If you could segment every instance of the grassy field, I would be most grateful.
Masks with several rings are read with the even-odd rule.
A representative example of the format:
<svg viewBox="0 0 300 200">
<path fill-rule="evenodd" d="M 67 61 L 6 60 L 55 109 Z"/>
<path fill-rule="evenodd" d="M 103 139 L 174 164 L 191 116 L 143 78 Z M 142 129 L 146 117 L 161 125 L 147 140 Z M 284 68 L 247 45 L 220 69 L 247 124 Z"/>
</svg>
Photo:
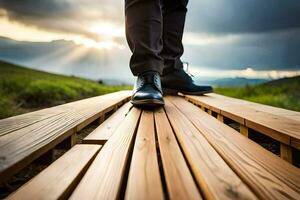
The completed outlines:
<svg viewBox="0 0 300 200">
<path fill-rule="evenodd" d="M 38 71 L 3 62 L 0 61 L 0 119 L 32 111 L 51 106 L 53 106 L 81 99 L 113 92 L 126 89 L 131 89 L 131 86 L 108 86 L 92 81 L 80 78 L 59 75 Z M 300 76 L 297 77 L 281 79 L 258 85 L 241 87 L 221 87 L 215 88 L 215 92 L 221 94 L 260 103 L 288 109 L 298 111 L 300 111 Z"/>
<path fill-rule="evenodd" d="M 298 111 L 300 111 L 300 76 L 295 76 L 297 77 L 279 79 L 262 84 L 253 86 L 248 86 L 237 88 L 229 88 L 231 87 L 223 88 L 216 88 L 215 91 L 217 93 L 241 99 L 243 99 L 255 102 L 269 105 L 288 109 Z"/>
<path fill-rule="evenodd" d="M 108 86 L 92 81 L 75 77 L 71 77 L 53 74 L 30 69 L 7 63 L 0 61 L 0 119 L 47 107 L 61 104 L 85 98 L 104 94 L 126 89 L 132 89 L 128 86 Z"/>
</svg>

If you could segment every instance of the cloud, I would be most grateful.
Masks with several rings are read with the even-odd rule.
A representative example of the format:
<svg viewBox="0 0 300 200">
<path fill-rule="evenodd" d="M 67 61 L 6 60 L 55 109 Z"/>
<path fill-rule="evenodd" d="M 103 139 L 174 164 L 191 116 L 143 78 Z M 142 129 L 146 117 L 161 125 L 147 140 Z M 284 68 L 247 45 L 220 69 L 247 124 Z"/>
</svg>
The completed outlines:
<svg viewBox="0 0 300 200">
<path fill-rule="evenodd" d="M 38 28 L 54 32 L 76 34 L 84 36 L 93 39 L 97 41 L 101 39 L 100 35 L 89 30 L 88 27 L 98 21 L 111 21 L 118 24 L 122 23 L 122 15 L 118 14 L 121 12 L 111 12 L 123 9 L 119 6 L 112 6 L 113 4 L 106 0 L 95 1 L 87 0 L 21 0 L 23 1 L 15 0 L 0 0 L 0 9 L 2 9 L 2 14 L 10 20 L 25 24 L 30 26 L 34 26 Z"/>
<path fill-rule="evenodd" d="M 299 55 L 300 49 L 300 0 L 198 0 L 190 0 L 188 7 L 189 11 L 187 16 L 186 31 L 184 36 L 185 52 L 184 59 L 196 66 L 204 66 L 217 69 L 238 69 L 250 66 L 255 70 L 282 69 L 296 70 L 300 68 L 300 59 Z M 55 33 L 60 33 L 65 36 L 59 39 L 67 39 L 66 35 L 73 34 L 81 36 L 85 39 L 106 43 L 104 33 L 113 33 L 117 35 L 109 39 L 117 44 L 127 45 L 124 35 L 120 34 L 124 27 L 124 1 L 106 0 L 0 0 L 0 18 L 6 17 L 11 21 L 21 23 L 29 27 L 33 26 L 40 30 L 49 31 L 54 38 L 58 37 Z M 36 32 L 33 36 L 37 38 L 40 32 Z M 128 48 L 126 48 L 127 55 L 129 56 Z M 47 38 L 45 34 L 39 36 Z M 121 63 L 126 66 L 129 63 Z M 24 36 L 26 31 L 21 32 Z M 10 37 L 8 34 L 4 36 Z"/>
<path fill-rule="evenodd" d="M 186 32 L 184 36 L 185 52 L 183 59 L 190 61 L 191 64 L 198 66 L 204 66 L 214 69 L 238 69 L 250 66 L 257 70 L 280 69 L 285 69 L 295 70 L 300 69 L 300 58 L 298 52 L 300 52 L 300 1 L 296 0 L 288 0 L 284 1 L 278 0 L 242 0 L 190 0 L 188 8 L 189 10 L 186 23 Z"/>
<path fill-rule="evenodd" d="M 200 78 L 232 78 L 237 77 L 252 78 L 271 79 L 275 79 L 287 77 L 299 76 L 300 74 L 300 70 L 255 70 L 249 67 L 244 69 L 229 70 L 202 68 L 191 66 L 191 70 L 190 68 L 191 73 L 199 79 Z"/>
<path fill-rule="evenodd" d="M 210 68 L 227 69 L 239 69 L 248 66 L 250 66 L 257 70 L 278 69 L 300 69 L 300 59 L 299 55 L 300 49 L 300 29 L 296 29 L 292 31 L 287 31 L 259 33 L 238 34 L 228 35 L 220 35 L 214 36 L 198 33 L 199 34 L 191 33 L 193 34 L 188 33 L 184 35 L 185 52 L 183 59 L 189 61 L 191 64 L 199 66 L 205 66 Z"/>
<path fill-rule="evenodd" d="M 300 0 L 243 0 L 190 0 L 189 5 L 189 9 L 190 13 L 188 14 L 187 23 L 188 31 L 204 32 L 214 34 L 246 33 L 252 33 L 274 31 L 284 30 L 298 28 L 300 27 Z"/>
</svg>

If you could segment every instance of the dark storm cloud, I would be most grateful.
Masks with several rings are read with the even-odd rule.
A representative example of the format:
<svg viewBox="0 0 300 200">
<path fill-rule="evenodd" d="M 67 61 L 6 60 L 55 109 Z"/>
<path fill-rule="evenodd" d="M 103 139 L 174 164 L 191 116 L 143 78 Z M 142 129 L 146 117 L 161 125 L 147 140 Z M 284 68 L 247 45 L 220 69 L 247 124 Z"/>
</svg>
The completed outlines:
<svg viewBox="0 0 300 200">
<path fill-rule="evenodd" d="M 239 69 L 249 67 L 258 70 L 300 70 L 300 58 L 299 54 L 300 50 L 300 29 L 269 33 L 243 34 L 235 35 L 233 41 L 221 40 L 218 42 L 194 46 L 186 45 L 184 59 L 189 61 L 193 65 L 205 66 L 210 68 L 227 69 Z"/>
<path fill-rule="evenodd" d="M 221 40 L 215 43 L 210 44 L 186 46 L 185 51 L 185 59 L 193 65 L 206 66 L 214 68 L 231 69 L 238 69 L 250 66 L 256 69 L 300 69 L 300 0 L 190 0 L 189 4 L 186 27 L 186 32 L 190 32 L 211 35 L 215 37 L 222 37 L 230 35 L 238 36 L 238 39 L 233 41 Z M 73 33 L 83 35 L 90 38 L 98 39 L 99 36 L 92 33 L 87 30 L 86 22 L 96 22 L 98 19 L 112 21 L 120 24 L 123 22 L 123 0 L 13 0 L 0 0 L 0 10 L 5 10 L 6 15 L 10 20 L 33 26 L 50 31 Z M 126 45 L 124 38 L 114 38 L 117 42 Z M 123 66 L 129 63 L 122 63 Z"/>
<path fill-rule="evenodd" d="M 39 18 L 46 18 L 50 17 L 55 19 L 68 15 L 72 15 L 72 7 L 70 4 L 63 0 L 8 0 L 0 0 L 0 7 L 4 9 L 8 12 L 8 16 L 13 19 L 26 20 L 34 19 Z"/>
<path fill-rule="evenodd" d="M 99 36 L 90 32 L 86 30 L 84 23 L 92 18 L 91 16 L 87 15 L 81 7 L 75 3 L 71 3 L 71 1 L 61 0 L 0 0 L 0 9 L 5 10 L 6 17 L 10 20 L 19 22 L 28 25 L 37 27 L 43 29 L 57 32 L 68 33 L 73 33 L 83 35 L 97 40 Z"/>
<path fill-rule="evenodd" d="M 185 58 L 196 65 L 227 69 L 237 69 L 249 66 L 255 69 L 300 69 L 300 1 L 298 0 L 190 0 L 189 5 L 189 11 L 187 17 L 186 32 L 195 32 L 220 38 L 228 36 L 235 36 L 238 38 L 233 41 L 229 41 L 225 39 L 212 44 L 212 43 L 195 46 L 186 46 L 185 51 Z"/>
<path fill-rule="evenodd" d="M 187 19 L 187 26 L 190 31 L 196 31 L 216 34 L 237 33 L 249 33 L 273 31 L 291 29 L 300 27 L 300 0 L 190 0 L 189 9 L 190 13 Z"/>
</svg>

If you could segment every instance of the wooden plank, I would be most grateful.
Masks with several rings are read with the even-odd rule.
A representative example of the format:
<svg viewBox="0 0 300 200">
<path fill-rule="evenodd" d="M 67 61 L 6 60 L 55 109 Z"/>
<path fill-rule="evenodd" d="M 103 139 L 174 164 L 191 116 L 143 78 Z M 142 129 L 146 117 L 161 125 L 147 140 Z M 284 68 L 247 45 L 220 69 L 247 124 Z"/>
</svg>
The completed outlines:
<svg viewBox="0 0 300 200">
<path fill-rule="evenodd" d="M 137 199 L 135 200 L 144 199 L 156 199 L 154 200 L 164 199 L 162 185 L 158 166 L 155 139 L 155 132 L 154 123 L 153 112 L 149 111 L 143 111 L 139 125 L 133 152 L 127 184 L 126 190 L 125 199 Z"/>
<path fill-rule="evenodd" d="M 100 116 L 99 119 L 99 124 L 102 124 L 105 120 L 105 114 L 104 114 Z"/>
<path fill-rule="evenodd" d="M 104 98 L 102 97 L 115 98 L 124 98 L 125 101 L 128 101 L 131 95 L 131 91 L 119 91 L 121 92 L 117 92 L 109 94 L 96 97 L 94 97 L 65 104 L 53 107 L 40 110 L 12 117 L 0 120 L 0 137 L 4 135 L 37 123 L 60 114 L 65 113 L 68 111 L 76 109 L 83 106 L 80 105 L 85 105 L 90 102 L 94 102 L 94 103 L 100 100 Z"/>
<path fill-rule="evenodd" d="M 209 96 L 220 99 L 225 100 L 232 103 L 239 105 L 243 105 L 247 107 L 253 108 L 253 109 L 265 112 L 272 114 L 276 113 L 276 115 L 283 116 L 290 119 L 295 120 L 300 122 L 300 116 L 299 112 L 285 109 L 267 105 L 257 103 L 244 100 L 230 97 L 225 96 L 216 94 L 214 93 L 208 94 L 208 96 Z"/>
<path fill-rule="evenodd" d="M 292 138 L 291 139 L 291 146 L 295 148 L 300 150 L 300 139 Z"/>
<path fill-rule="evenodd" d="M 59 144 L 55 146 L 55 149 L 69 149 L 74 146 L 77 142 L 77 136 L 75 132 L 74 134 L 73 134 L 69 137 Z"/>
<path fill-rule="evenodd" d="M 214 118 L 200 111 L 194 106 L 182 99 L 177 98 L 170 99 L 178 109 L 190 120 L 217 151 L 231 168 L 236 172 L 261 199 L 300 199 L 300 169 L 297 168 L 284 161 L 277 156 L 240 134 L 236 134 L 235 130 L 221 123 Z"/>
<path fill-rule="evenodd" d="M 56 109 L 48 108 L 33 112 L 20 115 L 0 120 L 0 137 L 4 135 L 22 128 L 29 126 L 38 122 L 42 121 L 60 114 L 64 113 L 65 111 L 56 107 Z"/>
<path fill-rule="evenodd" d="M 217 118 L 220 122 L 224 123 L 224 119 L 223 115 L 219 114 L 218 113 Z"/>
<path fill-rule="evenodd" d="M 67 138 L 74 134 L 78 125 L 88 120 L 102 111 L 127 98 L 130 93 L 126 92 L 119 92 L 111 94 L 105 95 L 63 105 L 64 106 L 59 107 L 59 110 L 65 109 L 65 111 L 42 120 L 22 128 L 18 127 L 15 131 L 7 133 L 4 129 L 5 134 L 0 137 L 0 179 L 2 180 L 6 179 L 13 174 L 17 172 L 37 158 Z M 6 126 L 15 124 L 15 119 L 20 120 L 20 117 L 13 117 L 8 120 L 4 120 Z M 2 124 L 3 120 L 0 120 L 0 124 Z M 28 113 L 26 117 L 30 116 Z M 56 107 L 52 108 L 56 110 Z"/>
<path fill-rule="evenodd" d="M 292 148 L 289 146 L 285 144 L 281 143 L 280 144 L 280 157 L 286 161 L 290 163 L 294 162 L 293 161 L 292 156 Z"/>
<path fill-rule="evenodd" d="M 200 106 L 200 108 L 204 107 L 205 109 L 205 107 L 219 114 L 220 112 L 221 114 L 221 110 L 219 108 L 215 107 L 203 102 L 198 100 L 199 99 L 191 98 L 187 95 L 186 94 L 185 99 L 197 106 Z"/>
<path fill-rule="evenodd" d="M 263 105 L 257 104 L 236 99 L 214 94 L 209 94 L 204 96 L 197 96 L 187 95 L 186 98 L 188 99 L 192 99 L 195 101 L 204 103 L 208 104 L 212 107 L 220 109 L 222 114 L 227 117 L 232 119 L 246 126 L 264 134 L 274 139 L 286 144 L 290 145 L 290 137 L 300 139 L 300 113 L 296 112 Z"/>
<path fill-rule="evenodd" d="M 163 109 L 158 109 L 160 110 L 155 111 L 155 121 L 158 140 L 162 162 L 164 174 L 168 191 L 168 195 L 170 199 L 179 199 L 177 200 L 186 199 L 192 200 L 195 199 L 202 199 L 200 194 L 194 181 L 191 173 L 186 162 L 178 144 L 175 137 L 166 115 Z"/>
<path fill-rule="evenodd" d="M 121 123 L 124 119 L 132 106 L 132 104 L 131 103 L 127 103 L 124 105 L 113 114 L 91 133 L 86 137 L 84 138 L 82 142 L 85 144 L 104 144 L 111 136 L 115 130 Z"/>
<path fill-rule="evenodd" d="M 248 137 L 248 127 L 245 126 L 240 124 L 240 133 L 246 137 Z"/>
<path fill-rule="evenodd" d="M 272 122 L 272 119 L 268 118 L 270 116 L 263 116 L 265 117 L 264 122 L 261 122 L 262 124 L 252 121 L 246 119 L 246 126 L 250 128 L 268 136 L 282 143 L 289 145 L 291 142 L 291 138 L 289 134 L 285 134 L 285 130 L 289 129 L 289 127 L 285 125 L 282 125 L 286 127 L 284 128 L 280 131 L 275 130 L 272 128 L 270 128 L 272 123 L 286 123 L 284 122 L 277 121 Z M 269 127 L 265 126 L 264 123 L 265 122 L 269 124 Z M 275 126 L 277 126 L 276 124 Z"/>
<path fill-rule="evenodd" d="M 21 199 L 25 200 L 40 199 L 46 200 L 57 199 L 66 199 L 78 183 L 80 179 L 83 175 L 90 164 L 102 146 L 98 145 L 75 145 L 71 150 L 66 153 L 52 164 L 20 188 L 15 192 L 8 197 L 8 199 Z"/>
<path fill-rule="evenodd" d="M 234 121 L 240 124 L 244 125 L 245 123 L 245 119 L 237 114 L 236 113 L 235 111 L 239 112 L 239 109 L 241 108 L 230 108 L 231 110 L 230 112 L 223 110 L 221 110 L 221 114 L 226 117 L 233 120 Z"/>
<path fill-rule="evenodd" d="M 89 168 L 87 172 L 69 199 L 117 199 L 120 192 L 121 186 L 123 179 L 126 166 L 133 144 L 134 137 L 138 123 L 141 112 L 138 108 L 132 108 L 126 117 L 111 137 L 106 143 Z"/>
<path fill-rule="evenodd" d="M 212 110 L 208 110 L 208 112 L 206 112 L 210 115 L 212 115 Z"/>
<path fill-rule="evenodd" d="M 76 126 L 76 132 L 79 132 L 80 131 L 87 126 L 93 122 L 98 119 L 102 116 L 105 115 L 105 111 L 100 111 L 102 112 L 96 113 L 91 117 L 90 117 L 82 122 Z M 111 105 L 110 109 L 114 108 Z"/>
<path fill-rule="evenodd" d="M 202 193 L 206 199 L 256 199 L 255 195 L 251 192 L 244 182 L 239 178 L 225 162 L 202 135 L 186 117 L 170 102 L 170 97 L 165 98 L 166 103 L 165 108 L 166 112 L 180 144 L 183 152 L 189 164 L 197 182 L 202 190 Z M 193 106 L 189 103 L 185 101 L 188 105 Z M 206 116 L 212 117 L 208 115 L 204 112 Z M 203 112 L 198 109 L 198 112 Z"/>
<path fill-rule="evenodd" d="M 205 111 L 205 107 L 203 106 L 201 106 L 201 110 Z"/>
</svg>

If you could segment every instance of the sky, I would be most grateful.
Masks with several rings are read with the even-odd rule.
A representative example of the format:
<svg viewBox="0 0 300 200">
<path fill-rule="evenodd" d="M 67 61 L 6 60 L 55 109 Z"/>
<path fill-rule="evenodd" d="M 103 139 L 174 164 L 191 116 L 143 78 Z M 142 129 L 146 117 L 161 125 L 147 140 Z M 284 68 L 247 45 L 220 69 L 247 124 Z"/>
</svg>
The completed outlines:
<svg viewBox="0 0 300 200">
<path fill-rule="evenodd" d="M 274 78 L 278 78 L 287 76 L 300 75 L 300 0 L 295 0 L 189 0 L 188 11 L 183 42 L 185 47 L 185 52 L 182 59 L 190 63 L 190 72 L 197 76 L 222 78 L 223 77 Z M 114 73 L 118 73 L 118 69 L 130 76 L 128 64 L 130 53 L 125 38 L 123 0 L 16 0 L 0 0 L 0 36 L 23 42 L 34 43 L 39 42 L 47 45 L 56 40 L 63 40 L 70 41 L 79 47 L 66 57 L 75 59 L 77 55 L 93 51 L 93 55 L 108 54 L 114 55 L 109 58 L 106 63 L 108 67 L 101 67 L 102 75 L 114 77 Z M 60 62 L 51 62 L 50 58 L 46 70 L 51 71 L 51 66 L 58 72 L 65 73 L 64 64 L 69 61 L 59 58 Z M 77 68 L 72 69 L 69 73 L 94 78 L 98 78 L 94 73 L 87 73 Z M 97 68 L 89 63 L 90 69 L 85 67 L 87 71 Z M 119 55 L 123 58 L 117 62 L 113 59 Z M 76 64 L 84 63 L 86 57 Z M 79 50 L 81 48 L 93 50 Z M 115 69 L 110 72 L 111 67 Z"/>
</svg>

